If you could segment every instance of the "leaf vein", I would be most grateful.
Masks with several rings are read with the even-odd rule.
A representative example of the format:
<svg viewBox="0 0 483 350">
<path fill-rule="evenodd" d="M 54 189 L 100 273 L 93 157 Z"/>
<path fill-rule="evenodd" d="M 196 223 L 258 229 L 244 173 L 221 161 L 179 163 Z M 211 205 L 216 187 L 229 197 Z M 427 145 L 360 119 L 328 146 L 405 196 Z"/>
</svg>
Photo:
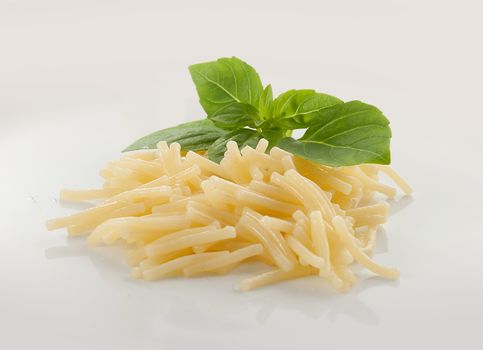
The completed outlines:
<svg viewBox="0 0 483 350">
<path fill-rule="evenodd" d="M 225 88 L 219 83 L 211 79 L 205 75 L 200 72 L 195 72 L 204 78 L 205 80 L 214 85 L 223 91 L 233 99 L 238 102 L 240 103 L 241 101 L 229 91 Z"/>
<path fill-rule="evenodd" d="M 324 139 L 321 140 L 324 141 L 324 142 L 334 138 L 348 133 L 352 131 L 370 127 L 374 126 L 383 128 L 384 127 L 379 124 L 373 123 L 369 124 L 368 124 L 361 126 L 354 127 L 343 131 L 333 135 Z"/>
<path fill-rule="evenodd" d="M 384 161 L 384 157 L 380 154 L 376 152 L 371 151 L 358 148 L 349 146 L 343 146 L 333 145 L 320 141 L 313 141 L 303 140 L 304 143 L 321 144 L 330 148 L 334 148 L 347 149 L 349 150 L 362 152 L 371 154 Z"/>
</svg>

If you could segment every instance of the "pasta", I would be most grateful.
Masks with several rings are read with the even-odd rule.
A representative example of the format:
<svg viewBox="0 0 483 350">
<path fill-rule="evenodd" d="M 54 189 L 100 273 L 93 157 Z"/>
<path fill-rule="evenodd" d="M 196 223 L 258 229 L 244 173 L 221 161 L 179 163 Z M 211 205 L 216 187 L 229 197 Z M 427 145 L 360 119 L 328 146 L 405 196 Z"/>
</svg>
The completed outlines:
<svg viewBox="0 0 483 350">
<path fill-rule="evenodd" d="M 179 144 L 160 142 L 157 149 L 129 153 L 100 172 L 105 181 L 102 189 L 84 190 L 61 190 L 61 199 L 72 201 L 98 201 L 91 209 L 65 217 L 49 220 L 46 227 L 50 230 L 66 228 L 70 235 L 86 235 L 89 246 L 118 244 L 124 251 L 133 277 L 150 281 L 175 276 L 196 276 L 202 274 L 225 273 L 246 261 L 257 260 L 269 266 L 270 270 L 240 282 L 240 290 L 249 290 L 280 281 L 314 275 L 324 279 L 338 291 L 348 290 L 356 281 L 351 266 L 355 261 L 375 274 L 385 278 L 398 278 L 398 270 L 379 265 L 370 256 L 376 241 L 378 227 L 386 222 L 389 206 L 382 198 L 394 198 L 396 189 L 380 182 L 379 174 L 384 173 L 408 196 L 413 190 L 391 167 L 368 164 L 336 168 L 324 166 L 299 158 L 277 147 L 267 150 L 268 142 L 262 138 L 254 149 L 247 146 L 240 151 L 236 143 L 230 140 L 225 156 L 219 164 L 212 162 L 202 154 L 190 151 L 183 156 Z"/>
</svg>

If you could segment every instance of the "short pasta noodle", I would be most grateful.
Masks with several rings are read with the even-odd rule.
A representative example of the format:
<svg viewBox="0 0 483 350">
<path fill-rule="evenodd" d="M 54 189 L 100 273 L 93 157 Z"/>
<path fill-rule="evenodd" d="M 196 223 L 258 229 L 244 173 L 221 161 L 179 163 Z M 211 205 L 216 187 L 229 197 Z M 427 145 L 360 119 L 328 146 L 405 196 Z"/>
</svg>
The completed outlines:
<svg viewBox="0 0 483 350">
<path fill-rule="evenodd" d="M 268 271 L 241 281 L 240 290 L 249 290 L 273 283 L 312 275 L 320 277 L 338 291 L 348 290 L 357 280 L 351 265 L 356 262 L 379 276 L 390 279 L 398 277 L 398 270 L 379 265 L 370 256 L 376 241 L 378 227 L 386 222 L 389 206 L 383 197 L 392 198 L 396 195 L 396 189 L 380 182 L 379 173 L 384 173 L 408 196 L 412 188 L 390 167 L 370 164 L 341 167 L 323 166 L 300 158 L 274 146 L 268 151 L 269 143 L 262 138 L 254 148 L 247 146 L 240 150 L 234 141 L 228 142 L 224 158 L 219 164 L 211 161 L 201 153 L 191 152 L 183 153 L 178 143 L 159 142 L 157 150 L 147 150 L 128 153 L 101 171 L 104 182 L 103 188 L 88 190 L 62 190 L 60 199 L 70 201 L 94 201 L 93 208 L 66 217 L 49 220 L 46 227 L 50 230 L 66 228 L 70 235 L 86 235 L 89 245 L 117 245 L 124 250 L 134 278 L 150 281 L 176 276 L 193 276 L 225 273 L 245 262 L 257 260 L 267 265 Z"/>
</svg>

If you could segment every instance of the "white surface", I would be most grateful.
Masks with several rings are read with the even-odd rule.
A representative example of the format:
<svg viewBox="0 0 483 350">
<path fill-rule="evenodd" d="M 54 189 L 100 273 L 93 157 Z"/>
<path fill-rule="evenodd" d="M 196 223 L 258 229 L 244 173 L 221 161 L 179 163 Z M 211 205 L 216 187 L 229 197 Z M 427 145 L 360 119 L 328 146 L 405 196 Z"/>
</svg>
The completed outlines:
<svg viewBox="0 0 483 350">
<path fill-rule="evenodd" d="M 422 349 L 480 349 L 483 318 L 483 235 L 481 221 L 483 188 L 481 95 L 482 91 L 481 8 L 480 1 L 269 1 L 265 2 L 185 1 L 0 1 L 0 348 L 5 349 L 229 349 L 291 349 L 306 344 L 321 348 Z M 393 165 L 416 189 L 414 201 L 390 217 L 376 260 L 401 268 L 402 276 L 397 284 L 365 276 L 349 294 L 337 295 L 317 280 L 295 281 L 244 294 L 233 290 L 235 284 L 249 269 L 224 277 L 144 283 L 129 279 L 128 270 L 106 250 L 87 250 L 83 240 L 67 239 L 64 231 L 46 233 L 44 220 L 71 212 L 73 208 L 59 206 L 55 199 L 61 187 L 86 188 L 101 184 L 96 172 L 128 143 L 150 131 L 202 116 L 186 65 L 227 55 L 237 55 L 255 66 L 265 83 L 272 83 L 276 93 L 292 88 L 316 88 L 347 100 L 356 98 L 378 105 L 391 119 L 393 131 Z"/>
</svg>

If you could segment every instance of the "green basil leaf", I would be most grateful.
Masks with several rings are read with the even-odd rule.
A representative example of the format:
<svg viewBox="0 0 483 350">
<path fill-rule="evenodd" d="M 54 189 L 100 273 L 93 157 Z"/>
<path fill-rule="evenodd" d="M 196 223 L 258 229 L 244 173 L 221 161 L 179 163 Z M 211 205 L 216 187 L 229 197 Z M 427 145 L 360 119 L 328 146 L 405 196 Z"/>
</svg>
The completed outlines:
<svg viewBox="0 0 483 350">
<path fill-rule="evenodd" d="M 262 119 L 267 119 L 271 117 L 272 116 L 273 102 L 273 94 L 271 85 L 270 84 L 265 87 L 260 97 L 258 108 L 261 120 Z"/>
<path fill-rule="evenodd" d="M 230 58 L 221 58 L 216 61 L 191 65 L 189 68 L 190 73 L 197 90 L 201 104 L 208 116 L 212 115 L 222 108 L 234 102 L 249 104 L 258 108 L 258 103 L 263 87 L 259 76 L 253 67 L 235 57 Z"/>
<path fill-rule="evenodd" d="M 367 163 L 390 164 L 390 143 L 391 133 L 389 122 L 380 110 L 375 107 L 359 101 L 353 101 L 336 105 L 319 111 L 317 119 L 306 131 L 302 138 L 295 140 L 291 138 L 285 138 L 280 141 L 278 146 L 303 158 L 331 166 L 346 166 Z"/>
<path fill-rule="evenodd" d="M 161 130 L 148 135 L 138 140 L 122 151 L 124 152 L 145 149 L 156 149 L 158 141 L 165 141 L 169 144 L 174 142 L 178 142 L 184 150 L 191 150 L 195 151 L 200 150 L 205 150 L 216 140 L 228 132 L 217 127 L 208 119 L 195 121 L 181 124 L 177 126 Z"/>
<path fill-rule="evenodd" d="M 275 146 L 277 146 L 281 139 L 290 135 L 291 132 L 284 129 L 265 129 L 261 130 L 262 137 L 269 141 L 269 149 L 270 149 Z"/>
<path fill-rule="evenodd" d="M 224 156 L 226 149 L 226 143 L 229 141 L 236 141 L 240 149 L 246 146 L 256 147 L 258 142 L 263 136 L 255 130 L 249 129 L 240 129 L 227 134 L 222 136 L 213 143 L 208 149 L 208 158 L 218 163 L 219 163 Z"/>
<path fill-rule="evenodd" d="M 273 116 L 274 120 L 278 126 L 290 129 L 306 128 L 308 123 L 317 118 L 320 112 L 325 108 L 344 102 L 339 99 L 330 95 L 319 93 L 313 90 L 289 90 L 276 98 L 273 104 Z"/>
<path fill-rule="evenodd" d="M 228 130 L 233 130 L 242 128 L 246 126 L 254 127 L 258 124 L 257 121 L 259 119 L 258 112 L 256 108 L 248 104 L 240 103 L 234 103 L 227 105 L 215 112 L 215 113 L 208 117 L 217 127 Z"/>
</svg>

